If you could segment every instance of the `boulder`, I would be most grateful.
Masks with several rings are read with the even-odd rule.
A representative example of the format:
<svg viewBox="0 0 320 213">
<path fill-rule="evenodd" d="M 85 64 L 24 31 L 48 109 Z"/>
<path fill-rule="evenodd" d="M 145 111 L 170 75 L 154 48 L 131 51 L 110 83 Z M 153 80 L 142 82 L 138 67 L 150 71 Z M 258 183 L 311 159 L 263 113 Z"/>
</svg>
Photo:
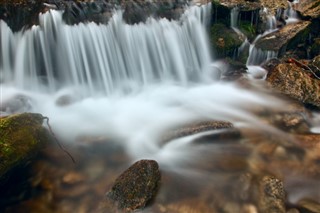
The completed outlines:
<svg viewBox="0 0 320 213">
<path fill-rule="evenodd" d="M 307 21 L 303 21 L 301 22 L 287 25 L 277 31 L 274 32 L 266 35 L 260 38 L 256 43 L 256 48 L 266 51 L 272 51 L 277 52 L 279 57 L 285 54 L 285 52 L 289 49 L 294 48 L 296 47 L 298 43 L 306 43 L 309 33 L 310 29 L 309 27 L 311 23 L 311 22 Z"/>
<path fill-rule="evenodd" d="M 243 35 L 239 34 L 232 29 L 222 24 L 214 24 L 211 28 L 211 32 L 210 37 L 212 46 L 215 51 L 216 56 L 219 58 L 223 58 L 227 56 L 231 57 L 233 56 L 235 51 L 240 47 L 245 40 L 245 38 Z"/>
<path fill-rule="evenodd" d="M 307 17 L 316 18 L 320 18 L 320 2 L 317 0 L 300 0 L 299 3 L 299 5 L 298 3 L 296 9 L 302 16 Z"/>
<path fill-rule="evenodd" d="M 0 118 L 0 179 L 7 177 L 15 168 L 22 167 L 27 164 L 29 160 L 37 154 L 41 147 L 42 147 L 50 140 L 48 131 L 42 125 L 44 117 L 40 114 L 28 113 L 23 113 Z"/>
<path fill-rule="evenodd" d="M 153 198 L 157 191 L 161 177 L 158 164 L 155 160 L 140 160 L 134 164 L 125 171 L 116 179 L 114 184 L 111 190 L 107 194 L 108 199 L 112 200 L 119 208 L 126 212 L 128 212 L 145 207 L 148 202 Z"/>
<path fill-rule="evenodd" d="M 276 90 L 297 100 L 307 104 L 311 104 L 315 106 L 320 107 L 320 80 L 314 78 L 313 74 L 301 64 L 299 65 L 300 61 L 299 63 L 281 63 L 268 73 L 267 78 L 267 82 L 270 86 Z"/>
</svg>

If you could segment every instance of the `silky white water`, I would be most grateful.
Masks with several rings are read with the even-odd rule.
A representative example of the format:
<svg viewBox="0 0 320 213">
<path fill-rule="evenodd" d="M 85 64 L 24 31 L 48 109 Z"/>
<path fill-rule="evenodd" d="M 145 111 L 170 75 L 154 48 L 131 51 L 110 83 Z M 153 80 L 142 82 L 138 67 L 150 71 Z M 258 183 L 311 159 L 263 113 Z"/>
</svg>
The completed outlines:
<svg viewBox="0 0 320 213">
<path fill-rule="evenodd" d="M 219 134 L 219 130 L 203 132 L 163 143 L 162 139 L 169 131 L 182 125 L 200 121 L 216 120 L 229 121 L 239 129 L 250 129 L 287 138 L 287 134 L 269 125 L 254 113 L 266 109 L 286 109 L 286 103 L 268 93 L 259 91 L 245 89 L 233 83 L 218 82 L 219 71 L 224 69 L 221 63 L 216 63 L 210 53 L 205 27 L 208 7 L 190 7 L 179 21 L 158 20 L 150 18 L 147 22 L 136 25 L 127 25 L 122 19 L 121 11 L 115 12 L 108 25 L 98 25 L 94 23 L 88 23 L 71 26 L 66 25 L 61 18 L 61 12 L 51 11 L 40 16 L 40 26 L 35 26 L 25 32 L 13 33 L 4 22 L 0 21 L 0 83 L 1 115 L 23 112 L 35 112 L 47 117 L 57 138 L 63 143 L 88 144 L 96 140 L 104 141 L 109 149 L 113 141 L 121 145 L 130 158 L 129 162 L 116 158 L 124 165 L 143 158 L 154 159 L 158 161 L 163 176 L 161 189 L 157 198 L 159 203 L 166 199 L 175 201 L 175 194 L 186 196 L 186 192 L 199 192 L 206 191 L 210 185 L 229 186 L 230 183 L 219 166 L 212 171 L 205 166 L 220 164 L 226 155 L 252 161 L 250 154 L 243 146 L 248 139 L 239 139 L 232 145 L 224 144 L 225 140 L 214 143 L 193 145 L 193 140 L 206 135 Z M 98 159 L 84 159 L 93 168 L 97 168 L 108 173 L 110 169 L 100 162 L 116 160 L 101 152 Z M 260 76 L 263 71 L 254 69 L 251 74 Z M 60 184 L 62 178 L 58 172 L 53 174 Z M 320 121 L 315 120 L 314 131 Z M 177 186 L 172 180 L 183 183 Z M 223 190 L 226 194 L 234 192 Z M 78 202 L 82 202 L 77 198 L 72 198 Z M 300 194 L 293 199 L 300 199 Z M 314 192 L 313 188 L 306 193 Z M 91 183 L 85 183 L 95 188 Z M 56 204 L 63 206 L 64 202 Z"/>
<path fill-rule="evenodd" d="M 25 32 L 13 34 L 3 21 L 1 25 L 1 114 L 7 114 L 26 111 L 37 112 L 49 117 L 54 130 L 63 141 L 74 141 L 82 137 L 113 137 L 122 141 L 130 152 L 137 157 L 156 152 L 158 139 L 166 130 L 185 123 L 202 120 L 224 120 L 231 121 L 235 124 L 257 125 L 259 121 L 250 111 L 252 107 L 261 105 L 277 107 L 281 103 L 273 98 L 238 88 L 234 85 L 215 82 L 217 74 L 211 65 L 211 57 L 205 31 L 202 12 L 209 11 L 204 7 L 190 7 L 179 21 L 174 21 L 149 19 L 146 23 L 131 26 L 123 23 L 121 11 L 116 12 L 107 26 L 91 23 L 69 26 L 63 23 L 60 12 L 52 11 L 40 16 L 40 26 L 35 26 Z"/>
</svg>

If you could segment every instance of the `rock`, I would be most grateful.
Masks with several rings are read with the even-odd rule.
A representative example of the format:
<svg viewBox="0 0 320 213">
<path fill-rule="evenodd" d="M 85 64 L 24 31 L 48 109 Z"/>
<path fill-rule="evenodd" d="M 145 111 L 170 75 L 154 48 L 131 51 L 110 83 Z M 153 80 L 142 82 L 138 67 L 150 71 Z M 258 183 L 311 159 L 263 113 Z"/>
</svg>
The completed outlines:
<svg viewBox="0 0 320 213">
<path fill-rule="evenodd" d="M 306 115 L 301 112 L 285 112 L 283 113 L 278 113 L 271 117 L 271 122 L 280 129 L 281 129 L 287 132 L 300 133 L 306 133 L 310 131 L 310 126 L 307 120 L 306 119 Z"/>
<path fill-rule="evenodd" d="M 310 52 L 311 56 L 315 57 L 316 56 L 320 54 L 320 38 L 315 38 L 313 44 L 311 46 Z"/>
<path fill-rule="evenodd" d="M 319 1 L 315 0 L 301 0 L 297 5 L 296 9 L 302 16 L 307 17 L 316 18 L 320 18 L 320 5 Z"/>
<path fill-rule="evenodd" d="M 293 98 L 304 103 L 311 104 L 315 106 L 320 107 L 320 80 L 313 78 L 311 73 L 307 70 L 302 67 L 298 64 L 294 63 L 281 63 L 268 73 L 267 78 L 267 82 L 270 86 L 276 90 Z"/>
<path fill-rule="evenodd" d="M 309 27 L 311 23 L 312 22 L 306 21 L 287 25 L 277 31 L 274 32 L 261 37 L 256 43 L 255 47 L 264 51 L 274 51 L 278 53 L 278 57 L 279 57 L 285 54 L 285 53 L 288 49 L 295 48 L 298 43 L 306 43 L 309 33 L 310 29 Z"/>
<path fill-rule="evenodd" d="M 16 94 L 16 95 L 5 100 L 6 99 L 1 99 L 0 112 L 2 112 L 5 114 L 14 114 L 23 112 L 28 111 L 32 108 L 32 99 L 29 97 L 25 95 L 20 94 Z"/>
<path fill-rule="evenodd" d="M 259 184 L 259 212 L 262 213 L 284 213 L 286 212 L 285 207 L 285 193 L 283 183 L 282 181 L 272 176 L 264 176 L 260 179 Z"/>
<path fill-rule="evenodd" d="M 127 212 L 136 210 L 137 209 L 145 207 L 147 203 L 151 200 L 156 193 L 159 185 L 161 175 L 160 174 L 159 167 L 157 162 L 153 160 L 141 160 L 135 163 L 120 175 L 115 181 L 115 183 L 112 188 L 107 194 L 107 197 L 116 203 L 117 206 Z"/>
<path fill-rule="evenodd" d="M 236 50 L 240 47 L 245 40 L 244 36 L 239 34 L 232 29 L 233 28 L 228 28 L 227 26 L 219 23 L 220 24 L 214 24 L 211 28 L 211 33 L 210 37 L 212 46 L 215 51 L 215 53 L 218 58 L 222 58 L 227 56 L 232 57 L 235 51 Z"/>
<path fill-rule="evenodd" d="M 286 9 L 288 7 L 288 3 L 287 0 L 260 0 L 261 4 L 263 7 L 269 9 L 267 10 L 271 12 L 271 14 L 276 15 L 277 10 L 282 9 Z"/>
<path fill-rule="evenodd" d="M 314 57 L 310 64 L 309 63 L 309 68 L 313 70 L 311 71 L 313 71 L 316 78 L 320 80 L 320 55 L 319 55 L 315 57 Z M 317 54 L 320 54 L 320 38 L 319 41 L 319 53 Z"/>
<path fill-rule="evenodd" d="M 42 147 L 50 140 L 48 132 L 42 125 L 44 117 L 40 114 L 28 113 L 23 113 L 0 118 L 0 179 L 7 176 L 10 173 L 17 167 L 23 166 L 33 157 L 37 154 L 41 147 Z"/>
<path fill-rule="evenodd" d="M 167 142 L 167 141 L 182 137 L 183 137 L 195 134 L 202 132 L 213 130 L 224 129 L 233 129 L 233 127 L 232 123 L 225 121 L 204 121 L 200 122 L 197 122 L 192 124 L 179 127 L 174 130 L 167 132 L 163 137 L 161 141 Z"/>
<path fill-rule="evenodd" d="M 3 19 L 14 32 L 19 31 L 24 27 L 30 27 L 35 24 L 38 24 L 38 17 L 39 13 L 44 11 L 44 9 L 43 0 L 12 0 L 8 1 L 0 1 L 0 20 Z"/>
<path fill-rule="evenodd" d="M 189 199 L 185 200 L 183 200 L 168 204 L 169 205 L 163 205 L 159 204 L 154 207 L 154 212 L 169 213 L 195 213 L 199 212 L 204 213 L 213 213 L 217 212 L 214 208 L 206 203 L 205 202 L 194 199 L 195 200 Z"/>
<path fill-rule="evenodd" d="M 297 205 L 300 207 L 298 207 L 300 211 L 300 212 L 305 213 L 319 213 L 320 211 L 320 203 L 310 199 L 303 199 L 299 201 L 298 201 Z"/>
</svg>

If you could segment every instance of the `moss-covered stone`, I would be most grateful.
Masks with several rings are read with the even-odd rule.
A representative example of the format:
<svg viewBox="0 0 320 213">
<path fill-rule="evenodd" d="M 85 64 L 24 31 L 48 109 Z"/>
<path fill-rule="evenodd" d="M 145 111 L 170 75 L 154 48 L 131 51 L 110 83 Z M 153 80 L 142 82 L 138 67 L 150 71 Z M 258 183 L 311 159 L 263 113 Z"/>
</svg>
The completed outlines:
<svg viewBox="0 0 320 213">
<path fill-rule="evenodd" d="M 0 180 L 8 176 L 13 169 L 17 167 L 22 166 L 28 162 L 37 152 L 49 139 L 49 135 L 47 130 L 42 126 L 43 118 L 42 114 L 26 113 L 4 117 L 0 118 Z"/>
<path fill-rule="evenodd" d="M 245 38 L 237 33 L 232 29 L 227 27 L 226 25 L 220 24 L 214 24 L 211 29 L 211 35 L 210 37 L 212 46 L 215 51 L 216 55 L 218 58 L 225 57 L 227 56 L 232 57 L 234 53 L 241 45 L 244 42 Z"/>
</svg>

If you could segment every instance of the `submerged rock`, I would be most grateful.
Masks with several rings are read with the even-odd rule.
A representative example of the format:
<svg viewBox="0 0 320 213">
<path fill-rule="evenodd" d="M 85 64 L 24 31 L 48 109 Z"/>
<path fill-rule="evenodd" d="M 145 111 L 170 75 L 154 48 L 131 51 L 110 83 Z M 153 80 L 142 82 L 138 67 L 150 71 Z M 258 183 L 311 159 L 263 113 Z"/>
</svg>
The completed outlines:
<svg viewBox="0 0 320 213">
<path fill-rule="evenodd" d="M 45 143 L 49 141 L 49 136 L 48 132 L 42 125 L 44 117 L 40 114 L 28 113 L 22 113 L 24 114 L 19 114 L 0 118 L 0 179 L 7 176 L 11 172 L 17 167 L 25 165 L 40 149 Z"/>
<path fill-rule="evenodd" d="M 297 205 L 299 206 L 300 211 L 304 213 L 304 212 L 311 213 L 319 213 L 320 211 L 320 203 L 310 199 L 303 199 L 299 201 L 298 201 Z"/>
<path fill-rule="evenodd" d="M 115 183 L 112 188 L 107 194 L 107 197 L 116 203 L 117 206 L 127 212 L 136 210 L 137 209 L 145 207 L 147 203 L 151 200 L 156 193 L 159 185 L 161 175 L 160 174 L 159 167 L 157 162 L 153 160 L 141 160 L 135 163 L 119 176 L 115 181 Z"/>
</svg>

